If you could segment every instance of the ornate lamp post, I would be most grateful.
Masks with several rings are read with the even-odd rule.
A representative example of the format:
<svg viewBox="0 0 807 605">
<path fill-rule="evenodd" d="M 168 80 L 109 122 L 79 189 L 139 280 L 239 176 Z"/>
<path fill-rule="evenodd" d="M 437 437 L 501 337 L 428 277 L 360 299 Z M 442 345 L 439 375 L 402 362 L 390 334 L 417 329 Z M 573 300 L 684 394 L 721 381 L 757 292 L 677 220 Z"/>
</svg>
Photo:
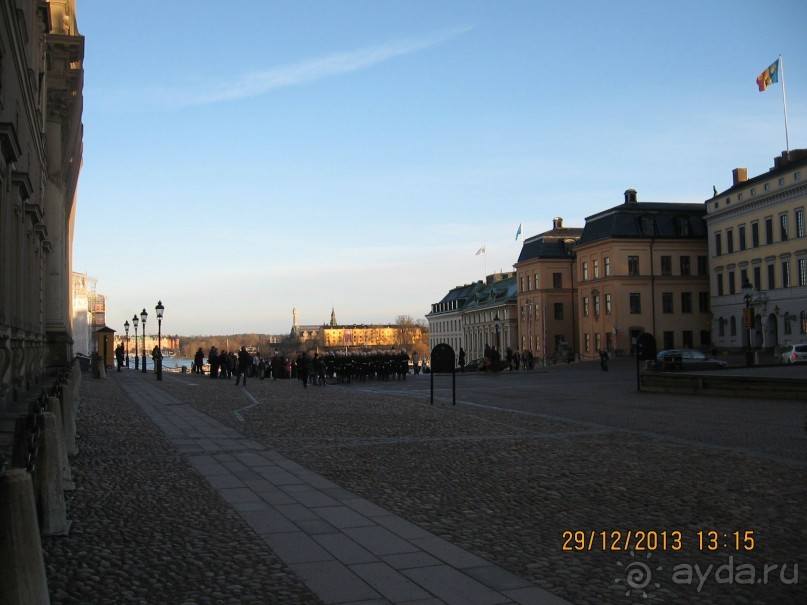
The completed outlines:
<svg viewBox="0 0 807 605">
<path fill-rule="evenodd" d="M 147 373 L 146 341 L 146 324 L 148 315 L 145 309 L 143 309 L 140 315 L 142 326 L 143 347 L 142 354 L 142 373 Z"/>
<path fill-rule="evenodd" d="M 134 327 L 135 335 L 135 369 L 138 370 L 139 368 L 138 339 L 138 332 L 139 320 L 137 316 L 138 315 L 134 315 L 132 321 Z"/>
<path fill-rule="evenodd" d="M 160 300 L 155 307 L 158 321 L 158 349 L 159 353 L 155 363 L 156 364 L 155 371 L 157 380 L 162 380 L 162 362 L 161 339 L 161 321 L 163 317 L 164 307 Z"/>
<path fill-rule="evenodd" d="M 125 353 L 125 364 L 128 369 L 129 366 L 129 358 L 128 354 L 129 348 L 129 331 L 130 325 L 127 319 L 124 324 L 125 334 L 126 338 Z"/>
<path fill-rule="evenodd" d="M 750 367 L 754 366 L 754 354 L 751 348 L 751 330 L 753 322 L 753 312 L 751 307 L 752 295 L 754 287 L 747 278 L 741 287 L 744 294 L 743 297 L 745 304 L 743 315 L 743 322 L 747 335 L 746 358 L 746 367 Z"/>
</svg>

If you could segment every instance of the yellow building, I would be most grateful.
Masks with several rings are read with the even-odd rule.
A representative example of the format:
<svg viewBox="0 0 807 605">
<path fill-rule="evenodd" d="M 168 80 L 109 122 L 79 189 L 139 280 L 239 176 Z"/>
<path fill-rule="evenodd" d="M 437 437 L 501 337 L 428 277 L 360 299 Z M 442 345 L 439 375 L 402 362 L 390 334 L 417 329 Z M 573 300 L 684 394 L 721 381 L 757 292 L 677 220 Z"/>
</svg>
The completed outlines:
<svg viewBox="0 0 807 605">
<path fill-rule="evenodd" d="M 772 352 L 782 345 L 807 341 L 807 229 L 805 225 L 805 207 L 807 203 L 807 148 L 782 153 L 771 170 L 748 180 L 745 167 L 733 170 L 733 185 L 706 202 L 712 298 L 711 302 L 714 318 L 715 344 L 724 349 L 764 348 Z M 750 321 L 743 322 L 746 306 L 749 310 Z"/>
<path fill-rule="evenodd" d="M 578 344 L 577 306 L 574 247 L 582 234 L 582 228 L 563 227 L 562 218 L 558 217 L 553 220 L 553 229 L 524 240 L 518 261 L 515 265 L 518 288 L 517 300 L 518 336 L 517 348 L 521 351 L 531 351 L 536 359 L 570 360 L 579 351 Z"/>
<path fill-rule="evenodd" d="M 707 239 L 703 204 L 661 203 L 638 203 L 635 189 L 629 189 L 622 204 L 588 217 L 576 250 L 580 345 L 581 359 L 596 359 L 601 349 L 617 355 L 632 354 L 637 337 L 644 332 L 653 333 L 659 350 L 671 348 L 707 348 L 711 345 Z"/>
<path fill-rule="evenodd" d="M 421 327 L 416 325 L 327 325 L 320 328 L 325 348 L 387 348 L 408 347 L 421 341 L 423 335 Z"/>
</svg>

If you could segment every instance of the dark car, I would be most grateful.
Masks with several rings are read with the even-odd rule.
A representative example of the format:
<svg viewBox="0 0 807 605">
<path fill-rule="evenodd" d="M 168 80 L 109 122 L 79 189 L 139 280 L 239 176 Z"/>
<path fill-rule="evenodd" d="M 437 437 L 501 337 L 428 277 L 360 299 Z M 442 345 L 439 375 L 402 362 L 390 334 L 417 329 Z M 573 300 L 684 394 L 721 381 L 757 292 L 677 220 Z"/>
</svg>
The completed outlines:
<svg viewBox="0 0 807 605">
<path fill-rule="evenodd" d="M 671 349 L 662 351 L 657 354 L 656 364 L 656 368 L 661 370 L 668 369 L 696 370 L 719 369 L 727 367 L 727 363 L 710 356 L 701 351 L 693 349 Z"/>
</svg>

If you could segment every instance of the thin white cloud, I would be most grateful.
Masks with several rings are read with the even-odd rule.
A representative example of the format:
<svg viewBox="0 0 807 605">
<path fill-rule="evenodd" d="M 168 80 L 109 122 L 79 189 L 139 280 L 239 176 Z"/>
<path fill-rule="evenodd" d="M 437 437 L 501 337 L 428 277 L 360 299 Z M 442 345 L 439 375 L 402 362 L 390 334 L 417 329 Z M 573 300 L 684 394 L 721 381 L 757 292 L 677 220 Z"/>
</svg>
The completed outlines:
<svg viewBox="0 0 807 605">
<path fill-rule="evenodd" d="M 289 65 L 276 67 L 268 70 L 241 75 L 230 80 L 210 81 L 183 89 L 171 88 L 152 89 L 150 96 L 157 102 L 175 107 L 199 105 L 243 99 L 260 95 L 272 90 L 309 83 L 323 78 L 341 75 L 369 68 L 389 60 L 433 47 L 470 31 L 472 27 L 466 26 L 437 32 L 419 37 L 395 40 L 377 46 L 310 59 Z"/>
</svg>

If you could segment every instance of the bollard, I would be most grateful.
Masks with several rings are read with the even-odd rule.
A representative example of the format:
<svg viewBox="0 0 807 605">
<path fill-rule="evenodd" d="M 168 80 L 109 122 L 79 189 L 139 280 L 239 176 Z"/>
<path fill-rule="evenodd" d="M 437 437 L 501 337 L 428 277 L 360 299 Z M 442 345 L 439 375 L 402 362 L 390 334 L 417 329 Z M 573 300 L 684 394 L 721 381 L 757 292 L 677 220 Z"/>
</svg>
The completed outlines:
<svg viewBox="0 0 807 605">
<path fill-rule="evenodd" d="M 62 477 L 62 471 L 59 456 L 59 448 L 57 434 L 57 422 L 56 417 L 51 411 L 37 415 L 37 423 L 41 434 L 38 466 L 33 477 L 40 520 L 40 534 L 47 536 L 67 534 L 69 526 L 66 516 L 66 507 L 63 490 Z"/>
<path fill-rule="evenodd" d="M 36 516 L 36 508 L 31 477 L 24 469 L 10 468 L 0 479 L 0 551 L 0 603 L 7 605 L 49 605 L 50 602 L 40 536 Z"/>
<path fill-rule="evenodd" d="M 60 396 L 61 410 L 62 414 L 63 436 L 64 445 L 68 456 L 74 456 L 79 452 L 76 443 L 76 415 L 77 395 L 70 397 L 70 389 L 63 389 Z"/>
<path fill-rule="evenodd" d="M 59 459 L 64 490 L 71 490 L 76 488 L 72 480 L 72 472 L 67 454 L 67 450 L 64 439 L 64 424 L 62 416 L 61 403 L 58 398 L 52 396 L 47 398 L 47 409 L 53 413 L 56 418 L 56 431 L 58 443 Z"/>
</svg>

